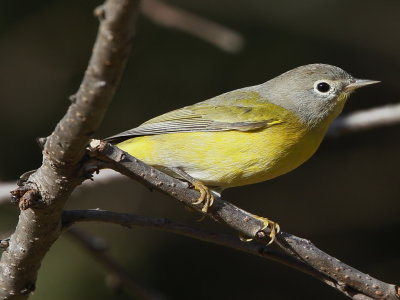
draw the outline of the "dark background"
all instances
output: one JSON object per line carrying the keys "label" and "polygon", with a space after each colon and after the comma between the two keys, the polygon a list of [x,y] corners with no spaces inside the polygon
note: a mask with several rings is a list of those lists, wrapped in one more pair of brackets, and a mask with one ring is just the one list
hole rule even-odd
{"label": "dark background", "polygon": [[[400,32],[400,2],[396,0],[259,1],[253,0],[181,0],[168,2],[230,27],[241,33],[247,42],[243,51],[237,54],[229,54],[191,35],[156,25],[145,17],[140,17],[133,52],[120,88],[96,137],[106,137],[135,126],[149,118],[178,107],[191,104],[233,89],[260,83],[299,65],[319,62],[337,65],[357,77],[380,80],[381,84],[362,89],[351,98],[343,113],[399,102]],[[224,198],[247,210],[279,222],[283,230],[310,239],[322,249],[353,266],[384,281],[398,283],[398,271],[400,267],[399,208],[400,126],[396,125],[326,140],[311,160],[293,172],[265,183],[228,190]],[[101,2],[71,0],[3,1],[0,8],[0,131],[2,145],[0,149],[0,181],[15,180],[21,173],[39,167],[42,153],[35,142],[35,137],[48,136],[69,105],[68,97],[77,90],[90,54],[98,25],[91,11]],[[143,285],[158,291],[171,299],[343,299],[340,294],[314,279],[281,265],[231,250],[178,236],[139,228],[128,230],[110,225],[90,224],[81,227],[107,241],[110,253]],[[63,236],[53,247],[43,262],[33,299],[131,299],[127,292],[114,293],[106,287],[103,270],[67,236]],[[156,192],[151,193],[136,182],[123,180],[83,191],[71,199],[68,208],[99,208],[152,216],[164,216],[175,220],[221,232],[230,230],[209,220],[197,224],[198,214],[186,211],[180,204]],[[5,236],[12,231],[17,221],[18,209],[12,205],[0,207],[0,235]]]}

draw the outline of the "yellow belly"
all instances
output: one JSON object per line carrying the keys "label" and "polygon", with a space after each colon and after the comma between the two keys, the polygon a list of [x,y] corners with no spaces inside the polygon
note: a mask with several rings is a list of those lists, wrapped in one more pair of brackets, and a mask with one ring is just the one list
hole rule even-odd
{"label": "yellow belly", "polygon": [[283,126],[279,125],[254,132],[226,131],[222,132],[200,132],[174,133],[132,138],[117,145],[118,147],[148,164],[161,169],[165,168],[178,167],[182,169],[194,178],[198,179],[208,186],[214,186],[224,188],[255,183],[271,179],[288,172],[299,166],[305,161],[316,151],[325,133],[325,129],[309,130],[297,124],[289,125]]}

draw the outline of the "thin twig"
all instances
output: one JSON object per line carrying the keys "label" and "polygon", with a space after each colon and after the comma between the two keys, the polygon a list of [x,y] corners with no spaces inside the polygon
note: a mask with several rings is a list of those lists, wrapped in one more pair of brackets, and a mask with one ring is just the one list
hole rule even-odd
{"label": "thin twig", "polygon": [[31,292],[35,290],[37,274],[43,258],[51,246],[60,235],[61,217],[63,206],[76,186],[84,180],[81,173],[81,161],[85,154],[85,147],[90,137],[98,127],[114,94],[124,69],[132,43],[136,19],[139,9],[139,0],[107,0],[103,6],[95,11],[100,20],[99,30],[90,61],[81,85],[76,96],[71,98],[72,102],[66,114],[58,124],[43,146],[43,165],[28,178],[23,186],[13,192],[15,197],[20,198],[20,205],[22,209],[16,229],[9,242],[9,247],[3,252],[0,263],[0,299],[27,299]]}
{"label": "thin twig", "polygon": [[282,252],[267,246],[263,243],[257,241],[241,242],[238,237],[226,234],[212,233],[205,230],[196,228],[172,221],[166,218],[147,217],[123,213],[94,209],[96,210],[72,210],[64,211],[63,216],[63,228],[67,229],[76,223],[81,222],[102,222],[114,224],[130,228],[135,227],[142,227],[154,229],[176,234],[230,248],[278,262],[299,270],[325,282],[329,280],[333,287],[336,283],[319,272],[297,259]]}
{"label": "thin twig", "polygon": [[393,125],[400,124],[400,103],[397,104],[387,105],[380,107],[369,109],[367,110],[357,111],[346,116],[340,117],[333,123],[328,132],[328,136],[335,137],[350,133],[362,131],[380,127]]}
{"label": "thin twig", "polygon": [[110,283],[114,289],[118,289],[121,287],[125,287],[137,300],[160,300],[165,299],[160,294],[150,291],[137,283],[126,270],[126,269],[110,256],[106,253],[105,244],[103,240],[88,234],[80,229],[74,228],[70,228],[67,232],[71,237],[90,253],[90,256],[93,258],[106,269],[110,278]]}
{"label": "thin twig", "polygon": [[166,218],[147,217],[129,214],[96,209],[91,210],[68,210],[63,212],[63,228],[67,229],[78,222],[102,222],[114,224],[129,228],[136,227],[144,227],[168,232],[181,235],[216,244],[257,255],[263,255],[267,254],[271,256],[271,259],[277,260],[283,262],[281,257],[285,257],[284,263],[288,264],[292,263],[304,266],[305,264],[287,255],[266,246],[263,243],[253,242],[242,243],[237,236],[213,233],[172,221]]}
{"label": "thin twig", "polygon": [[195,14],[173,6],[159,0],[148,0],[143,1],[142,12],[148,17],[158,24],[168,27],[174,28],[188,33],[206,41],[223,50],[230,53],[236,53],[243,49],[244,41],[242,36],[238,33],[224,26],[206,19]]}
{"label": "thin twig", "polygon": [[[355,295],[361,294],[376,299],[397,299],[397,287],[380,281],[344,264],[315,247],[310,241],[281,232],[276,238],[280,246],[291,255],[302,259],[305,263],[339,283],[342,290]],[[92,161],[93,166],[88,165],[89,169],[106,167],[111,168],[129,177],[144,183],[178,200],[184,204],[196,210],[201,211],[202,205],[194,204],[199,197],[199,193],[195,190],[188,188],[186,184],[159,171],[145,164],[116,147],[102,141],[93,140],[90,146],[91,155],[100,161]],[[215,199],[213,206],[208,210],[207,215],[216,220],[226,224],[243,235],[254,238],[264,243],[268,243],[270,230],[264,228],[264,224],[255,216],[221,199]]]}
{"label": "thin twig", "polygon": [[[100,210],[73,210],[69,211],[64,211],[63,218],[64,227],[67,228],[77,222],[89,222],[93,221],[110,223],[119,225],[130,228],[134,226],[145,227],[168,232],[231,248],[237,250],[281,263],[288,266],[305,273],[323,282],[341,292],[350,298],[357,299],[362,295],[366,299],[374,299],[357,292],[350,287],[345,285],[337,278],[332,278],[311,267],[299,259],[267,246],[263,243],[254,240],[250,242],[242,242],[235,236],[224,234],[213,233],[200,229],[177,223],[165,218],[159,218],[139,216],[129,214]],[[349,268],[344,263],[338,262],[337,268]],[[289,240],[295,241],[299,238],[289,234]]]}

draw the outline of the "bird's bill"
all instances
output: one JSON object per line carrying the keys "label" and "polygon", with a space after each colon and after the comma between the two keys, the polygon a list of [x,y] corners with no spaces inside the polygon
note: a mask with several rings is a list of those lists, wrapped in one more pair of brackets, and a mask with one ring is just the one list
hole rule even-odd
{"label": "bird's bill", "polygon": [[351,91],[359,88],[365,86],[378,83],[381,81],[370,80],[366,79],[355,79],[351,81],[345,88],[346,91]]}

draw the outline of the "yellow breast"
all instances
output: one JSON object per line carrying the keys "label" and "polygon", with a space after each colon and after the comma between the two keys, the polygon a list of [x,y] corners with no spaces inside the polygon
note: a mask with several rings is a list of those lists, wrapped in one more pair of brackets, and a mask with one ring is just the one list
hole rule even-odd
{"label": "yellow breast", "polygon": [[224,188],[249,184],[268,180],[293,170],[309,158],[317,149],[328,126],[319,127],[315,129],[309,129],[295,119],[290,121],[261,130],[248,132],[233,131],[211,132],[196,132],[174,133],[133,138],[118,144],[118,147],[148,164],[161,169],[175,167],[181,168],[190,175],[209,186],[215,186]]}

